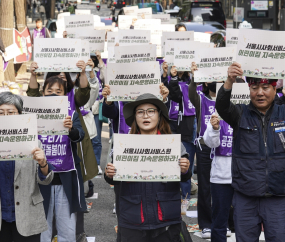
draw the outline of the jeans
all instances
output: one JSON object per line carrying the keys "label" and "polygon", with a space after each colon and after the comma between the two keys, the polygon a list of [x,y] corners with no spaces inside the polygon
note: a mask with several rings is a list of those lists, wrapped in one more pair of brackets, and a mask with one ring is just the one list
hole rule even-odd
{"label": "jeans", "polygon": [[[192,172],[192,170],[194,163],[194,158],[196,151],[196,146],[191,142],[182,141],[183,144],[186,149],[187,153],[189,154],[189,158],[190,164],[189,171],[187,172]],[[189,181],[184,182],[180,182],[180,185],[182,193],[182,199],[185,199],[187,194],[187,199],[190,199],[191,193],[191,179],[187,180]]]}
{"label": "jeans", "polygon": [[197,206],[198,214],[198,221],[199,227],[202,231],[205,228],[211,228],[212,219],[211,218],[211,198],[210,179],[210,175],[212,159],[210,157],[211,150],[208,146],[201,144],[201,146],[202,150],[201,151],[198,145],[197,147],[196,154],[197,162],[197,166],[198,190],[198,202]]}
{"label": "jeans", "polygon": [[50,242],[52,239],[52,226],[53,216],[55,216],[57,232],[57,236],[58,242],[76,242],[76,214],[74,213],[70,214],[70,206],[62,185],[51,185],[51,196],[49,206],[48,214],[47,216],[48,230],[41,234],[41,242]]}
{"label": "jeans", "polygon": [[214,242],[226,242],[227,240],[226,234],[227,234],[228,221],[234,190],[231,185],[232,184],[221,184],[211,183],[210,186],[211,186],[212,204],[212,216],[211,237],[211,241]]}
{"label": "jeans", "polygon": [[252,197],[244,195],[238,191],[234,191],[233,201],[234,213],[234,220],[236,236],[236,242],[258,242],[261,231],[261,223],[263,223],[264,231],[265,238],[266,242],[275,242],[284,241],[285,235],[285,231],[284,227],[285,221],[285,196],[259,197]]}
{"label": "jeans", "polygon": [[100,161],[101,157],[102,149],[101,137],[102,127],[103,122],[101,121],[99,121],[99,114],[95,114],[94,117],[95,122],[97,131],[97,136],[95,137],[91,140],[92,142],[93,148],[97,162],[98,165],[100,165]]}

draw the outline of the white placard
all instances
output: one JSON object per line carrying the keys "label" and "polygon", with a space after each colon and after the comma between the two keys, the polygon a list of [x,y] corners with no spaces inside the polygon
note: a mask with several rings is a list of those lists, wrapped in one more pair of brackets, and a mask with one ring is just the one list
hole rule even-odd
{"label": "white placard", "polygon": [[105,36],[105,30],[93,30],[93,29],[88,31],[82,30],[80,30],[80,29],[76,31],[75,36],[77,39],[88,40],[89,42],[90,50],[90,54],[95,55],[96,50],[97,51],[104,52]]}
{"label": "white placard", "polygon": [[236,47],[225,47],[223,48],[209,48],[199,49],[195,51],[195,57],[198,70],[195,72],[195,76],[194,81],[197,82],[202,82],[223,81],[227,81],[227,75],[228,67],[235,61],[236,57]]}
{"label": "white placard", "polygon": [[140,8],[142,9],[138,9],[137,12],[137,19],[151,19],[152,17],[152,8]]}
{"label": "white placard", "polygon": [[7,160],[24,160],[33,159],[33,155],[31,153],[34,148],[38,147],[37,121],[36,114],[23,114],[21,115],[11,115],[1,116],[0,119],[1,126],[0,131],[0,142],[1,146],[0,151],[0,161]]}
{"label": "white placard", "polygon": [[75,15],[91,15],[91,11],[90,9],[88,10],[83,9],[85,10],[82,9],[75,9]]}
{"label": "white placard", "polygon": [[94,20],[93,15],[74,15],[72,16],[65,16],[64,18],[65,30],[68,32],[72,31],[77,30],[80,28],[82,28],[87,31],[90,29],[93,30],[94,28]]}
{"label": "white placard", "polygon": [[193,61],[194,62],[195,60],[195,50],[202,48],[213,48],[214,44],[212,43],[204,43],[193,41],[183,41],[181,42],[176,42],[174,45],[174,66],[176,66],[177,70],[180,71],[191,71],[191,66]]}
{"label": "white placard", "polygon": [[64,13],[59,13],[57,16],[57,20],[64,19],[65,16],[70,16],[70,12],[62,12]]}
{"label": "white placard", "polygon": [[116,42],[115,44],[116,37],[118,37],[118,32],[107,32],[107,47],[111,47],[115,46]]}
{"label": "white placard", "polygon": [[55,33],[54,36],[54,38],[63,38],[63,34]]}
{"label": "white placard", "polygon": [[106,28],[104,27],[106,27],[104,22],[94,22],[94,29],[97,30],[106,30]]}
{"label": "white placard", "polygon": [[97,23],[101,22],[101,19],[99,15],[93,15],[94,22],[94,26],[96,22]]}
{"label": "white placard", "polygon": [[5,48],[6,57],[3,53],[4,60],[6,61],[6,62],[22,54],[20,49],[18,47],[16,43],[13,43],[13,44]]}
{"label": "white placard", "polygon": [[194,32],[194,41],[197,41],[206,43],[210,43],[211,35],[212,34],[206,33]]}
{"label": "white placard", "polygon": [[235,46],[239,43],[238,42],[239,29],[237,29],[227,28],[226,31],[226,46],[228,47]]}
{"label": "white placard", "polygon": [[57,33],[56,34],[63,36],[63,32],[65,31],[64,19],[63,18],[56,21],[57,31]]}
{"label": "white placard", "polygon": [[35,72],[81,72],[80,68],[76,67],[76,63],[81,59],[81,51],[82,53],[81,40],[79,39],[68,39],[62,38],[64,39],[46,38],[38,38],[34,40],[34,61],[37,62],[39,68]]}
{"label": "white placard", "polygon": [[22,96],[23,102],[23,113],[28,114],[35,113],[37,117],[37,130],[39,135],[68,135],[69,133],[68,128],[64,128],[63,122],[66,116],[68,116],[68,96],[48,97],[32,97]]}
{"label": "white placard", "polygon": [[129,46],[117,46],[113,49],[115,49],[115,63],[126,63],[143,62],[156,61],[156,45],[148,44],[149,45]]}
{"label": "white placard", "polygon": [[236,61],[241,64],[241,68],[242,68],[244,72],[244,76],[251,77],[263,78],[276,79],[285,79],[285,70],[284,66],[285,54],[285,47],[284,43],[285,33],[284,31],[272,31],[249,29],[239,29],[239,39],[237,47],[237,56]]}
{"label": "white placard", "polygon": [[113,179],[116,181],[141,182],[162,182],[180,181],[180,176],[181,172],[178,164],[178,160],[181,155],[181,134],[165,135],[152,135],[151,138],[147,135],[127,134],[129,135],[121,134],[114,134],[113,158],[114,164],[117,170],[116,174]]}
{"label": "white placard", "polygon": [[118,64],[114,63],[108,64],[107,73],[107,82],[110,86],[111,94],[107,99],[109,101],[136,101],[137,97],[145,93],[150,93],[156,96],[162,100],[160,93],[159,85],[161,81],[161,78],[159,62],[149,62],[126,64]]}
{"label": "white placard", "polygon": [[134,29],[137,30],[150,30],[154,29],[161,24],[161,20],[159,19],[139,19],[135,22],[134,27]]}
{"label": "white placard", "polygon": [[137,19],[137,16],[135,15],[119,15],[118,18],[118,27],[120,30],[123,29],[130,29],[130,27],[132,24],[133,19]]}
{"label": "white placard", "polygon": [[115,47],[108,47],[108,64],[111,63],[115,63],[115,49],[114,51]]}
{"label": "white placard", "polygon": [[168,40],[186,41],[194,41],[194,31],[177,31],[175,32],[162,32],[161,43],[161,55],[164,56],[165,56],[165,49],[164,51],[165,41]]}
{"label": "white placard", "polygon": [[150,30],[120,30],[118,33],[118,37],[119,45],[121,46],[140,45],[145,44],[149,44],[150,42],[150,34],[151,34]]}
{"label": "white placard", "polygon": [[153,16],[152,14],[152,19],[159,19],[161,20],[161,24],[170,24],[170,14],[154,14]]}
{"label": "white placard", "polygon": [[[82,51],[81,56],[81,60],[83,60],[86,64],[90,58],[90,45],[88,40],[81,40]],[[86,68],[88,67],[87,65]]]}
{"label": "white placard", "polygon": [[132,6],[130,7],[123,7],[124,13],[126,15],[132,15],[137,16],[138,6]]}

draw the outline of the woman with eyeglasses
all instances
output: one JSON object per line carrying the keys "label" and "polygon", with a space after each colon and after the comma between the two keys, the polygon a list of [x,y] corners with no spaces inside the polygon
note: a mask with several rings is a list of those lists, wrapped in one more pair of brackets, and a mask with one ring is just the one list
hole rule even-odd
{"label": "woman with eyeglasses", "polygon": [[[39,146],[32,151],[33,156],[33,160],[0,161],[0,202],[1,206],[0,213],[0,242],[40,242],[40,234],[48,229],[44,211],[43,200],[38,184],[45,185],[50,184],[54,177],[53,168],[50,164],[48,164],[43,150],[41,142],[39,142]],[[2,122],[1,117],[8,115],[18,115],[22,114],[23,102],[20,97],[9,92],[0,93],[0,123]]]}
{"label": "woman with eyeglasses", "polygon": [[[116,185],[120,187],[118,196],[119,210],[118,224],[120,231],[122,242],[180,242],[181,220],[181,207],[180,186],[180,182],[122,182],[114,181],[113,178],[116,173],[116,168],[112,163],[108,163],[104,175],[105,179],[109,184]],[[123,110],[124,118],[127,125],[131,127],[130,134],[149,135],[151,140],[151,135],[156,135],[171,134],[171,130],[169,124],[168,110],[164,103],[155,96],[151,94],[143,94],[138,97],[136,101],[125,104]],[[181,180],[186,181],[191,178],[191,172],[189,169],[190,164],[188,158],[188,154],[182,144],[181,147],[181,157],[179,161],[181,169]]]}

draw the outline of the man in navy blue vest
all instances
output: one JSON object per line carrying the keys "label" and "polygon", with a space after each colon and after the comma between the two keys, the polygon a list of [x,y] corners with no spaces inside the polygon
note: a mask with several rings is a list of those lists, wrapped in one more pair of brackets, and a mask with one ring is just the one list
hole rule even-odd
{"label": "man in navy blue vest", "polygon": [[236,78],[243,75],[242,66],[235,62],[228,70],[228,78],[223,87],[219,90],[216,102],[216,108],[221,117],[232,127],[234,131],[232,161],[232,185],[235,190],[233,200],[236,237],[238,242],[252,242],[259,241],[259,236],[261,232],[261,223],[264,226],[265,238],[267,242],[271,242],[284,241],[285,237],[285,106],[274,103],[274,99],[276,94],[276,80],[247,77],[250,93],[251,101],[249,105],[235,105],[230,102],[231,92],[232,86]]}

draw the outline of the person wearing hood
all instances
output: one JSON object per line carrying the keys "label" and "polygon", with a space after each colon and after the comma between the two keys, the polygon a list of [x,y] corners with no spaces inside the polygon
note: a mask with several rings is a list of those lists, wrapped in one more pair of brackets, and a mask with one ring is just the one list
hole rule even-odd
{"label": "person wearing hood", "polygon": [[[120,205],[119,209],[118,226],[120,230],[122,242],[176,242],[180,241],[181,221],[181,207],[180,186],[180,182],[121,182],[112,180],[116,173],[116,169],[112,162],[107,164],[104,175],[105,180],[110,184],[120,186],[120,192],[119,197]],[[130,134],[149,135],[155,135],[172,134],[169,124],[168,110],[164,103],[155,96],[147,93],[139,96],[136,100],[125,105],[123,109],[124,118],[127,125],[131,127]],[[178,160],[181,168],[181,180],[186,181],[190,179],[192,174],[189,168],[190,164],[185,147],[181,143],[181,158]]]}

